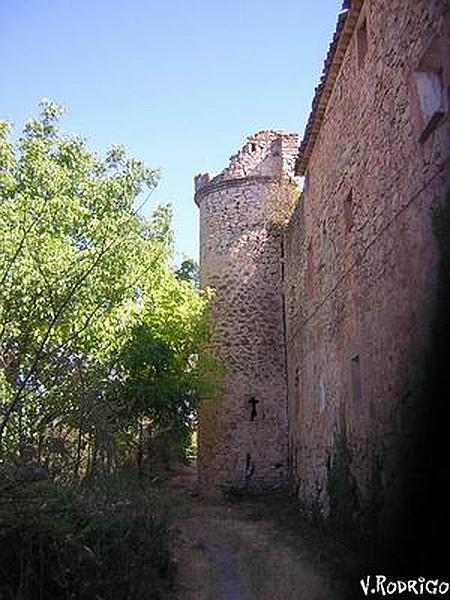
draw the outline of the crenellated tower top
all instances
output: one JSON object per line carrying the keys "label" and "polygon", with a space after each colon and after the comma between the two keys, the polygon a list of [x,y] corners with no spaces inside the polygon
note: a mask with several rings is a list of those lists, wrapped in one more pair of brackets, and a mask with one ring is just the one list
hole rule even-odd
{"label": "crenellated tower top", "polygon": [[230,158],[229,165],[217,175],[209,173],[199,174],[194,178],[195,200],[198,205],[201,196],[215,188],[227,187],[227,182],[235,182],[245,179],[267,181],[274,180],[278,181],[284,177],[294,177],[294,170],[296,155],[298,151],[298,135],[294,133],[288,133],[276,130],[262,130],[247,137],[247,141],[238,152]]}

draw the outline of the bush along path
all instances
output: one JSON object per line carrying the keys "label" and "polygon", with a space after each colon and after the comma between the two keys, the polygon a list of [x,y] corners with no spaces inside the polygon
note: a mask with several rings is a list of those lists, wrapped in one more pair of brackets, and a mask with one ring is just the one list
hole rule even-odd
{"label": "bush along path", "polygon": [[136,477],[122,475],[109,478],[83,489],[56,485],[53,481],[25,478],[12,480],[8,489],[4,477],[0,491],[0,597],[4,600],[52,600],[67,599],[88,600],[139,599],[150,598],[155,600],[166,597],[169,578],[169,560],[167,512],[155,489]]}

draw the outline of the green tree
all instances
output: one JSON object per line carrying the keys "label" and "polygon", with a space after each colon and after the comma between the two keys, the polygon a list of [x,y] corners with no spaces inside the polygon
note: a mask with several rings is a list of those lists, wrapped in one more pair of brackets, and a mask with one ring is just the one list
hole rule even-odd
{"label": "green tree", "polygon": [[200,282],[199,270],[199,266],[196,261],[189,257],[185,257],[181,263],[180,267],[176,271],[176,275],[180,280],[185,281],[189,281],[194,285],[198,287]]}
{"label": "green tree", "polygon": [[208,338],[204,317],[209,292],[200,292],[170,267],[172,253],[171,210],[168,206],[157,207],[148,219],[141,215],[139,201],[143,204],[158,182],[159,172],[130,157],[120,145],[111,148],[104,159],[89,151],[83,138],[61,134],[58,123],[63,110],[56,104],[44,100],[39,118],[27,121],[22,137],[14,145],[8,123],[0,122],[0,348],[0,439],[3,458],[33,457],[49,466],[68,469],[76,475],[101,468],[111,469],[134,451],[145,423],[154,436],[158,431],[178,432],[183,447],[194,418],[195,400],[203,384],[198,359]]}

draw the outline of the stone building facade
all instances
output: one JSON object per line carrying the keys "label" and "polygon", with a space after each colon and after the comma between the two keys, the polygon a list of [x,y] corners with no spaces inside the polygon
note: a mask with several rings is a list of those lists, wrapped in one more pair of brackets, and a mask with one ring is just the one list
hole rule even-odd
{"label": "stone building facade", "polygon": [[[349,516],[367,506],[384,522],[392,518],[401,495],[399,472],[406,474],[414,443],[415,420],[420,419],[427,351],[433,317],[439,254],[432,229],[432,205],[446,194],[450,181],[450,122],[448,118],[450,73],[450,14],[447,0],[354,0],[344,4],[316,92],[306,130],[296,157],[295,175],[304,177],[303,193],[282,235],[267,226],[267,208],[282,177],[293,174],[292,159],[296,137],[264,132],[253,137],[225,171],[213,180],[201,175],[196,180],[196,198],[201,210],[201,282],[218,290],[213,309],[216,349],[228,372],[221,402],[204,407],[200,416],[200,477],[204,482],[242,484],[253,479],[260,484],[289,481],[306,507],[325,516]],[[252,419],[253,405],[258,415]]]}
{"label": "stone building facade", "polygon": [[[438,253],[432,230],[431,205],[444,195],[449,182],[450,133],[448,115],[450,71],[449,15],[443,0],[368,0],[353,3],[341,14],[297,160],[297,174],[305,176],[305,190],[285,234],[289,426],[292,478],[304,503],[326,514],[372,506],[385,523],[402,497],[403,473],[407,472],[409,458],[418,452],[414,444],[415,419],[422,401],[424,368],[433,312]],[[335,474],[348,479],[336,486]]]}

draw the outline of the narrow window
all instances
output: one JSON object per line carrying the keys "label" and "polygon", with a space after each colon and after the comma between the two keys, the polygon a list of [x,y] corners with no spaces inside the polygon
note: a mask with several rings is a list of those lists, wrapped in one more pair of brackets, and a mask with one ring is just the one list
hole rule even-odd
{"label": "narrow window", "polygon": [[295,370],[294,382],[294,386],[295,390],[293,394],[294,410],[295,415],[296,419],[297,419],[301,411],[301,400],[300,369],[298,366]]}
{"label": "narrow window", "polygon": [[362,397],[361,376],[360,364],[360,360],[359,355],[354,355],[351,360],[351,378],[352,392],[353,406],[360,406]]}
{"label": "narrow window", "polygon": [[249,481],[253,475],[255,470],[255,466],[252,462],[251,456],[248,452],[246,455],[245,473],[245,477],[247,481]]}
{"label": "narrow window", "polygon": [[314,286],[314,259],[313,254],[312,241],[310,240],[307,246],[306,267],[306,282],[309,289],[312,290]]}
{"label": "narrow window", "polygon": [[356,34],[357,53],[358,61],[358,67],[361,68],[364,66],[366,56],[368,48],[368,39],[367,22],[365,17],[364,19],[357,29]]}
{"label": "narrow window", "polygon": [[324,384],[322,380],[320,383],[319,390],[319,412],[321,413],[325,410],[326,404],[326,389]]}
{"label": "narrow window", "polygon": [[249,402],[251,406],[250,416],[250,420],[253,421],[257,418],[257,411],[256,406],[260,402],[253,397],[249,400]]}
{"label": "narrow window", "polygon": [[248,452],[246,455],[246,471],[248,471],[251,467],[251,456]]}
{"label": "narrow window", "polygon": [[440,46],[439,37],[435,39],[423,56],[419,64],[418,68],[414,73],[414,81],[421,115],[422,125],[419,141],[423,143],[436,128],[437,128],[444,118],[447,111],[445,92],[443,83],[442,66],[442,54]]}
{"label": "narrow window", "polygon": [[303,187],[302,191],[305,193],[308,191],[309,187],[309,172],[306,172],[303,179]]}
{"label": "narrow window", "polygon": [[256,150],[256,145],[255,143],[251,143],[251,152],[255,152]]}

